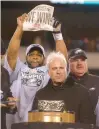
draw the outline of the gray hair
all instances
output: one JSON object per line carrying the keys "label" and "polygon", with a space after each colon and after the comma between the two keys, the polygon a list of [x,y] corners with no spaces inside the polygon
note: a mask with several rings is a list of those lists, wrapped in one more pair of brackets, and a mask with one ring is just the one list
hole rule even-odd
{"label": "gray hair", "polygon": [[58,58],[62,60],[63,60],[67,67],[67,62],[65,56],[60,52],[51,52],[48,56],[46,60],[46,64],[48,68],[49,66],[49,65],[54,59]]}

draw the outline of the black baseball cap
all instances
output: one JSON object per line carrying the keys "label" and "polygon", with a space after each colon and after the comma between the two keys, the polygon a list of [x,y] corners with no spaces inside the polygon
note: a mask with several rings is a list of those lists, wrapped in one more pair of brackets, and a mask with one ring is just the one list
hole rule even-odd
{"label": "black baseball cap", "polygon": [[86,55],[85,51],[79,48],[75,48],[77,49],[73,49],[69,52],[68,59],[74,59],[80,57],[85,57],[83,58],[87,59],[87,55]]}

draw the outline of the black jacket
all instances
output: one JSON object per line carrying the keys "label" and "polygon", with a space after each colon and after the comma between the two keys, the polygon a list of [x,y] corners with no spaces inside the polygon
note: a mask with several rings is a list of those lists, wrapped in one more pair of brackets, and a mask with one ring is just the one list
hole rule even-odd
{"label": "black jacket", "polygon": [[[9,75],[6,69],[1,66],[1,91],[3,91],[1,99],[1,103],[2,101],[6,101],[8,97],[12,97],[12,94],[10,90],[10,82]],[[2,107],[1,110],[1,129],[6,129],[6,113],[10,113],[13,114],[15,113],[17,109],[15,107],[13,110],[9,108],[11,107]]]}
{"label": "black jacket", "polygon": [[87,123],[95,123],[95,118],[91,103],[89,96],[89,94],[87,90],[82,86],[76,83],[71,79],[73,78],[68,78],[66,82],[61,86],[53,86],[52,81],[50,80],[47,86],[37,92],[37,93],[34,100],[33,107],[32,109],[35,110],[38,108],[38,100],[64,100],[66,106],[65,109],[67,111],[73,111],[75,112],[76,122]]}
{"label": "black jacket", "polygon": [[75,82],[80,84],[84,86],[89,92],[90,93],[91,101],[93,105],[93,109],[95,109],[98,99],[99,93],[99,76],[94,75],[87,73],[78,79],[72,74],[71,75],[71,72],[69,76],[72,77],[72,78]]}

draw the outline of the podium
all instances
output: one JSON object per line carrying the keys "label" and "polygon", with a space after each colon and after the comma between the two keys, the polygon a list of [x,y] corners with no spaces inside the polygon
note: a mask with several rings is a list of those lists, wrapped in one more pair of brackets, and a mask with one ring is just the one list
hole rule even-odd
{"label": "podium", "polygon": [[12,124],[11,129],[99,129],[99,127],[94,126],[94,125],[89,124],[75,123],[75,114],[72,112],[64,112],[66,113],[58,112],[29,112],[28,115],[28,122],[27,122]]}
{"label": "podium", "polygon": [[28,122],[60,122],[71,123],[75,123],[75,114],[72,112],[63,112],[65,113],[61,112],[29,112],[28,115]]}
{"label": "podium", "polygon": [[87,124],[73,123],[59,123],[45,122],[29,122],[27,123],[23,122],[25,123],[20,123],[12,124],[12,125],[11,129],[99,129],[99,127],[94,126]]}

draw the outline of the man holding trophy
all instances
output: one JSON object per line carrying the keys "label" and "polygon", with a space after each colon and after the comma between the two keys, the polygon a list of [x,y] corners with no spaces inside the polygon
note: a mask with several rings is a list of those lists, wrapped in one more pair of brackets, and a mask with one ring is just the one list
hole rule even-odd
{"label": "man holding trophy", "polygon": [[[37,31],[41,30],[52,31],[53,35],[56,45],[56,51],[59,51],[64,54],[67,59],[67,51],[61,32],[61,26],[60,22],[56,20],[52,17],[54,11],[50,12],[51,9],[53,10],[53,8],[52,6],[44,5],[40,5],[36,7],[28,14],[24,14],[21,16],[17,18],[17,27],[10,41],[7,52],[4,65],[7,70],[8,68],[8,71],[10,75],[10,79],[12,83],[11,90],[13,94],[13,96],[19,99],[19,102],[17,102],[17,109],[18,111],[14,117],[14,123],[20,122],[24,122],[28,121],[28,111],[32,109],[31,108],[36,92],[40,89],[44,87],[48,83],[49,79],[48,70],[46,66],[44,65],[45,57],[45,51],[43,47],[41,45],[37,44],[32,44],[27,47],[26,52],[26,63],[20,61],[19,56],[18,58],[18,53],[20,46],[21,40],[23,33],[23,31]],[[47,14],[49,11],[50,13],[51,14]],[[47,23],[46,21],[47,18]]]}

